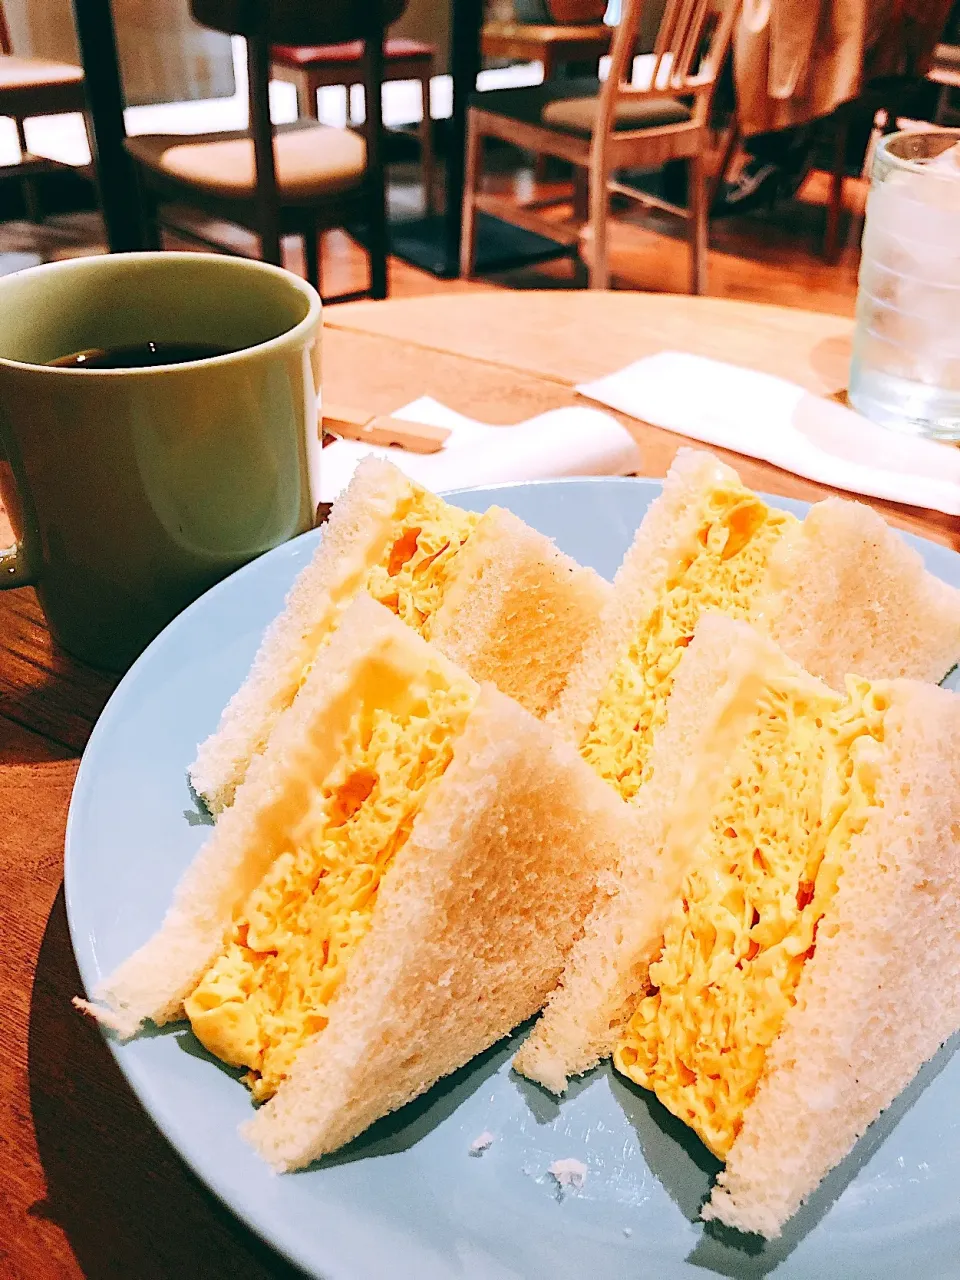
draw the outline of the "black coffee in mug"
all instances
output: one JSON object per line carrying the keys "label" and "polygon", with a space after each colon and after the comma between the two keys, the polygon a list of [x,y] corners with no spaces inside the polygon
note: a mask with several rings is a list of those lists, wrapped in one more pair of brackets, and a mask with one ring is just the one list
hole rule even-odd
{"label": "black coffee in mug", "polygon": [[212,358],[232,353],[234,349],[211,344],[164,342],[149,342],[106,349],[93,348],[71,353],[48,362],[50,366],[94,370],[145,368],[172,365]]}

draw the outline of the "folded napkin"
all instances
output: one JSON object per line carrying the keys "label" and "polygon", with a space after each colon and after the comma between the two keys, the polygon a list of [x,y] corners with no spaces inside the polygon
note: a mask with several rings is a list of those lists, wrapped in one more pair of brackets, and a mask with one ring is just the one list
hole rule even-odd
{"label": "folded napkin", "polygon": [[845,406],[816,396],[784,379],[685,353],[668,351],[640,360],[621,371],[576,388],[581,394],[652,424],[706,443],[760,459],[793,473],[840,489],[960,516],[960,448],[883,429]]}
{"label": "folded napkin", "polygon": [[554,410],[513,426],[491,426],[463,416],[426,396],[392,413],[393,418],[449,428],[451,433],[440,452],[420,455],[397,447],[377,447],[350,440],[338,440],[321,450],[321,501],[332,502],[346,486],[360,460],[372,454],[390,461],[418,483],[434,491],[507,482],[579,475],[624,475],[640,467],[640,450],[626,429],[610,415],[581,406]]}

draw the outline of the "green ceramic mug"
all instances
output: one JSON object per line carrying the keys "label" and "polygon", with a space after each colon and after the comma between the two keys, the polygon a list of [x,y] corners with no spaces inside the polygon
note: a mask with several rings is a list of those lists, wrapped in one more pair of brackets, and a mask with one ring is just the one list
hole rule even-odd
{"label": "green ceramic mug", "polygon": [[[185,605],[237,567],[313,525],[319,499],[320,296],[303,280],[277,267],[237,258],[195,253],[138,253],[57,262],[0,279],[0,493],[17,538],[14,547],[0,551],[0,587],[35,585],[53,636],[70,653],[97,666],[121,671]],[[82,350],[127,348],[151,342],[200,346],[229,353],[157,367],[98,369],[51,367],[50,362]]]}

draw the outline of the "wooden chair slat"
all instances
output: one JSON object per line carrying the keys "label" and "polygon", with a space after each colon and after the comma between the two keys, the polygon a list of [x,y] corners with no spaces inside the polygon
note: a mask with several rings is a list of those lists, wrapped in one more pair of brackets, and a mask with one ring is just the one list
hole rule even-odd
{"label": "wooden chair slat", "polygon": [[672,72],[672,80],[680,87],[686,82],[695,59],[701,52],[704,35],[710,12],[710,0],[695,0],[684,37],[675,60]]}

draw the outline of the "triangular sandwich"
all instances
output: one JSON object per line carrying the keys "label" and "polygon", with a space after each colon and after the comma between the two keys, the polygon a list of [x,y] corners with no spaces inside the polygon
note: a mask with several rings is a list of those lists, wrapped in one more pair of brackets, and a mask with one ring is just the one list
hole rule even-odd
{"label": "triangular sandwich", "polygon": [[180,884],[159,932],[103,982],[86,1008],[123,1035],[131,1035],[148,1019],[161,1024],[187,1016],[207,1049],[245,1072],[254,1097],[264,1102],[247,1127],[247,1137],[279,1169],[296,1168],[341,1145],[475,1056],[537,1010],[553,987],[595,895],[598,873],[625,853],[639,862],[637,815],[541,722],[489,684],[480,685],[383,607],[362,594],[344,610],[319,665],[314,667]]}

